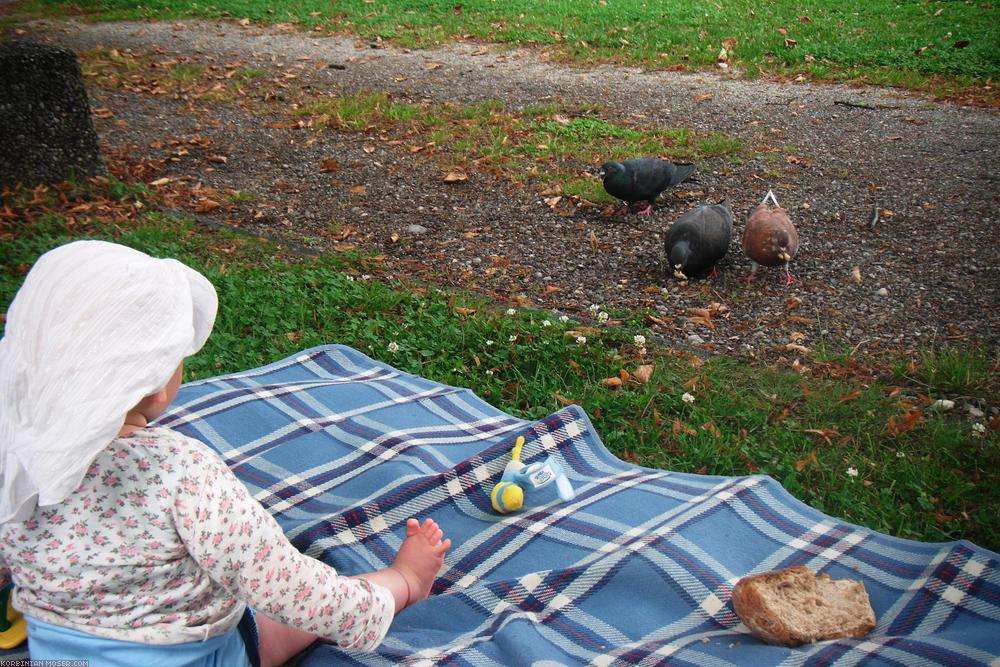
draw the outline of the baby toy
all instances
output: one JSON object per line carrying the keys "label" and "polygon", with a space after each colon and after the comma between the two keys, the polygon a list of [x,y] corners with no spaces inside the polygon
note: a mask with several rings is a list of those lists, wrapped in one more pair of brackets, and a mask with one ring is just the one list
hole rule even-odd
{"label": "baby toy", "polygon": [[504,514],[520,509],[524,503],[525,491],[539,489],[555,481],[559,498],[565,501],[572,500],[575,495],[574,491],[560,464],[551,455],[542,463],[525,464],[519,460],[525,439],[520,435],[516,440],[512,452],[512,459],[505,468],[500,482],[495,485],[491,494],[492,507],[498,512]]}
{"label": "baby toy", "polygon": [[10,597],[13,587],[9,585],[0,590],[0,649],[12,649],[26,640],[26,622],[20,613],[13,609],[10,603]]}

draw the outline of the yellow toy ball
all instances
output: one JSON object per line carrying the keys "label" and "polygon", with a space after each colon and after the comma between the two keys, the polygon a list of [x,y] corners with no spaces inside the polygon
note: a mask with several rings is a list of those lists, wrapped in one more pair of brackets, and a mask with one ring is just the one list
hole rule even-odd
{"label": "yellow toy ball", "polygon": [[508,513],[520,509],[523,503],[524,497],[524,492],[516,483],[509,482],[501,482],[495,485],[491,494],[491,501],[494,509],[498,512],[502,514]]}

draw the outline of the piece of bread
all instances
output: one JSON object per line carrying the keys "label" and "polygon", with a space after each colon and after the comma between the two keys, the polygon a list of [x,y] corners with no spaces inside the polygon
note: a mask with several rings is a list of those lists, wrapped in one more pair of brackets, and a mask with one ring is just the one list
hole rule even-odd
{"label": "piece of bread", "polygon": [[744,577],[735,584],[732,595],[734,610],[754,635],[771,644],[794,646],[829,639],[865,635],[876,625],[876,618],[863,582],[848,579],[832,580],[826,573],[817,577],[815,572],[803,565]]}

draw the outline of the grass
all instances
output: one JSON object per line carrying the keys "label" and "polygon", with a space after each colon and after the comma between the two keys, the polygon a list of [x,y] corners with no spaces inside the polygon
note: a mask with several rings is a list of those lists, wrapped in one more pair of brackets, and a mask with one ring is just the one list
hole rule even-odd
{"label": "grass", "polygon": [[[1000,549],[1000,513],[996,510],[1000,476],[1000,435],[981,417],[929,410],[932,397],[957,394],[991,400],[996,390],[998,359],[975,347],[917,351],[866,368],[848,353],[828,351],[811,359],[809,372],[758,361],[699,358],[645,341],[644,313],[594,313],[591,322],[564,321],[541,311],[500,309],[477,297],[379,278],[379,259],[355,252],[298,258],[267,242],[220,230],[209,230],[153,213],[157,203],[144,188],[112,178],[7,194],[0,203],[0,210],[9,211],[0,228],[0,306],[9,302],[34,259],[47,249],[74,238],[109,238],[156,255],[177,257],[207,275],[219,292],[221,313],[207,346],[186,364],[187,380],[253,367],[321,343],[344,343],[400,368],[445,383],[468,387],[500,409],[525,418],[539,418],[573,401],[584,406],[611,452],[626,460],[649,467],[720,475],[769,474],[778,479],[793,495],[827,513],[898,536],[933,541],[968,538],[987,548]],[[93,202],[102,216],[78,214]],[[654,368],[649,381],[640,381],[642,366]]]}
{"label": "grass", "polygon": [[720,60],[749,76],[803,77],[818,80],[858,81],[956,94],[990,94],[1000,71],[1000,21],[993,1],[837,0],[806,5],[795,0],[775,0],[766,4],[745,0],[722,3],[708,1],[580,0],[466,0],[460,4],[407,0],[295,0],[195,3],[184,0],[81,0],[70,5],[52,0],[33,0],[21,6],[32,15],[82,13],[96,20],[214,18],[243,19],[262,24],[290,23],[303,30],[343,33],[420,48],[467,39],[514,45],[529,45],[546,51],[550,56],[580,63],[614,62],[645,67],[699,70],[716,69]]}

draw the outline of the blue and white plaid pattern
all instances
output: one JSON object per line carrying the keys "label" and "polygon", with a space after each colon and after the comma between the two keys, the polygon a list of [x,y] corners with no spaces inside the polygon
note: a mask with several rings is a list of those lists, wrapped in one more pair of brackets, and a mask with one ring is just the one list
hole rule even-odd
{"label": "blue and white plaid pattern", "polygon": [[[417,663],[459,665],[1000,665],[1000,556],[969,543],[927,544],[893,538],[831,518],[795,500],[769,476],[715,477],[645,469],[619,461],[606,450],[584,412],[574,405],[533,423],[504,414],[469,392],[398,371],[343,345],[312,349],[263,368],[187,384],[162,422],[215,447],[300,549],[350,575],[387,566],[400,544],[407,517],[434,517],[455,542],[429,599],[401,612],[377,653],[364,654],[318,645],[302,665]],[[879,623],[867,637],[822,642],[794,649],[766,645],[748,633],[731,606],[731,586],[743,575],[801,564],[835,577],[863,579]],[[519,434],[526,437],[521,459],[529,463],[555,455],[578,493],[573,501],[562,503],[551,486],[529,494],[524,510],[504,517],[492,511],[489,498]]]}

